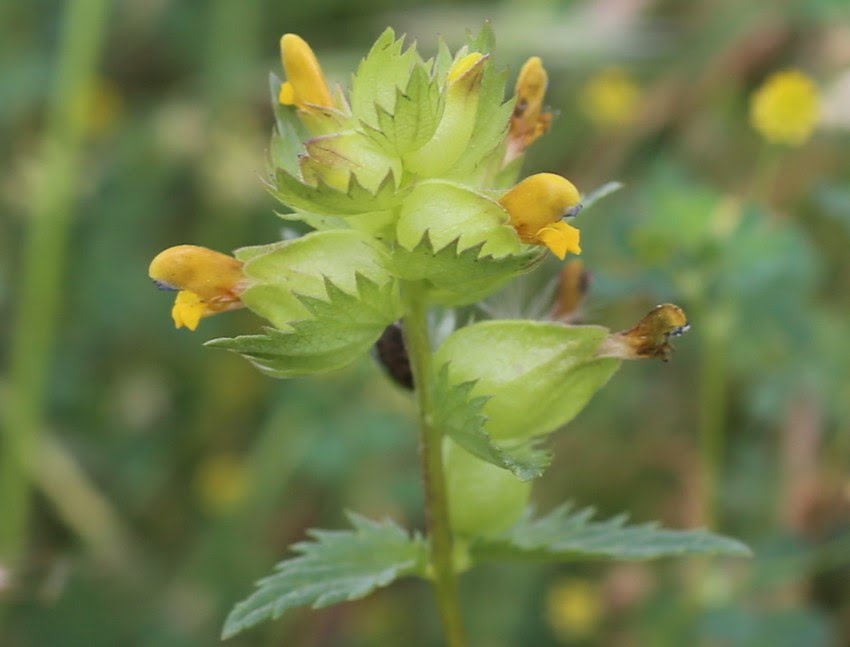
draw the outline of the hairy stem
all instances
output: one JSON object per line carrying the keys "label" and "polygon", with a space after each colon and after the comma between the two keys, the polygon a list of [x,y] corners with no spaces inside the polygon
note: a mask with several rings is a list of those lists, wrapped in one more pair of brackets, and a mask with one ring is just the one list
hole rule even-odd
{"label": "hairy stem", "polygon": [[403,321],[404,338],[411,364],[418,403],[421,463],[425,494],[426,520],[430,541],[431,558],[436,596],[449,647],[463,647],[467,644],[460,610],[457,581],[452,558],[452,537],[448,514],[448,503],[442,453],[442,431],[431,424],[431,396],[428,386],[431,358],[431,352],[426,309],[420,294],[412,285],[407,295],[408,314]]}

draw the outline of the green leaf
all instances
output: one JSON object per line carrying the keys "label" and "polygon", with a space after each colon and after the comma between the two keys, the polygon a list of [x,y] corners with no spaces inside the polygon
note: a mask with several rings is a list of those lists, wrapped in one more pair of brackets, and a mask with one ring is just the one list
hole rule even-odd
{"label": "green leaf", "polygon": [[470,547],[475,558],[488,560],[573,561],[595,559],[646,560],[686,554],[708,554],[741,557],[751,556],[751,550],[740,541],[701,530],[672,530],[660,528],[657,522],[628,526],[626,516],[622,515],[603,521],[593,521],[594,511],[591,507],[578,511],[568,504],[557,508],[542,518],[533,519],[531,510],[512,528],[498,536],[480,540]]}
{"label": "green leaf", "polygon": [[516,232],[509,224],[509,215],[499,203],[478,192],[461,185],[440,180],[433,180],[417,184],[404,201],[397,225],[397,239],[400,245],[408,250],[413,250],[420,244],[427,233],[434,251],[438,251],[456,242],[458,252],[484,243],[481,253],[488,256],[501,257],[518,254],[526,249]]}
{"label": "green leaf", "polygon": [[509,280],[536,267],[545,258],[545,249],[537,247],[516,255],[499,258],[482,254],[483,242],[459,252],[459,238],[436,252],[430,238],[430,233],[426,231],[425,236],[412,251],[398,245],[391,256],[396,276],[409,280],[423,281],[429,290],[429,299],[433,302],[448,306],[457,306],[477,302],[499,289]]}
{"label": "green leaf", "polygon": [[540,449],[535,441],[525,441],[517,443],[496,443],[484,429],[487,419],[481,411],[489,398],[485,396],[471,397],[475,382],[452,384],[449,379],[449,366],[444,364],[432,381],[432,400],[434,404],[433,418],[435,426],[441,429],[459,445],[475,456],[498,467],[508,470],[521,480],[526,481],[541,476],[551,462],[552,456],[548,450]]}
{"label": "green leaf", "polygon": [[418,64],[413,69],[405,91],[397,90],[394,111],[390,112],[380,107],[376,109],[379,128],[371,133],[373,137],[380,136],[376,141],[383,141],[396,155],[402,155],[421,147],[434,135],[441,115],[440,92],[439,86],[431,77],[424,64]]}
{"label": "green leaf", "polygon": [[276,619],[289,609],[309,605],[313,608],[321,608],[344,602],[362,598],[402,577],[413,575],[424,575],[428,558],[426,541],[417,534],[411,535],[392,521],[376,522],[350,512],[348,516],[354,530],[343,531],[312,530],[307,533],[314,541],[297,543],[291,548],[299,556],[278,563],[274,573],[258,582],[258,590],[245,600],[237,604],[226,619],[222,635],[224,640],[264,621]]}
{"label": "green leaf", "polygon": [[450,171],[450,176],[461,178],[473,173],[479,166],[488,164],[492,152],[500,149],[507,134],[515,104],[515,98],[504,101],[507,70],[497,71],[492,63],[484,69],[477,114],[475,120],[475,127],[465,150]]}
{"label": "green leaf", "polygon": [[309,133],[298,118],[295,107],[281,105],[278,98],[282,81],[274,73],[270,73],[269,78],[270,95],[276,122],[276,127],[272,134],[269,152],[269,165],[271,169],[281,168],[292,174],[298,173],[298,155],[303,152],[303,142],[310,137]]}
{"label": "green leaf", "polygon": [[276,328],[287,329],[290,322],[308,316],[308,312],[295,295],[327,300],[326,280],[351,295],[357,294],[358,288],[356,276],[360,274],[374,283],[383,284],[393,280],[388,268],[389,261],[385,249],[368,235],[350,228],[311,233],[295,239],[261,246],[240,249],[237,257],[245,263],[243,270],[251,285],[242,293],[242,300],[245,305],[274,324]]}
{"label": "green leaf", "polygon": [[[216,339],[206,342],[208,346],[237,352],[253,363],[259,370],[274,377],[285,378],[328,372],[344,367],[368,352],[380,336],[387,325],[399,318],[397,287],[393,281],[378,285],[358,273],[355,278],[357,287],[356,294],[350,294],[325,278],[326,299],[295,294],[295,297],[307,313],[305,318],[290,322],[287,330],[265,328],[265,334]],[[251,289],[273,289],[273,286],[259,286]]]}
{"label": "green leaf", "polygon": [[306,154],[299,157],[299,165],[301,176],[308,185],[316,186],[319,180],[339,190],[347,190],[352,177],[356,177],[357,181],[370,193],[374,193],[387,177],[401,178],[402,168],[399,158],[390,156],[370,138],[358,131],[346,131],[312,138],[305,143]]}
{"label": "green leaf", "polygon": [[467,41],[470,51],[475,51],[488,54],[493,52],[496,44],[495,39],[495,35],[492,24],[489,20],[485,20],[479,33],[475,35],[469,30],[467,30]]}
{"label": "green leaf", "polygon": [[347,216],[387,210],[397,205],[406,192],[396,190],[396,181],[391,171],[387,174],[374,191],[370,191],[360,183],[355,174],[349,176],[348,185],[345,191],[339,190],[327,184],[323,179],[319,178],[315,186],[306,184],[292,174],[282,169],[277,169],[272,181],[267,182],[267,188],[272,195],[284,204],[294,209],[322,215],[339,216]]}
{"label": "green leaf", "polygon": [[597,358],[596,353],[608,335],[609,330],[596,326],[568,326],[557,323],[507,320],[481,322],[458,330],[448,337],[435,354],[435,366],[451,365],[451,379],[457,383],[475,382],[471,396],[490,396],[482,411],[489,417],[485,429],[496,440],[519,440],[549,433],[565,425],[577,415],[620,366],[620,360],[609,358]]}
{"label": "green leaf", "polygon": [[352,81],[351,96],[352,113],[362,122],[374,128],[379,128],[377,109],[381,108],[389,114],[393,113],[398,89],[402,90],[408,86],[412,67],[422,61],[413,46],[403,52],[403,37],[396,40],[394,31],[388,27],[375,43],[366,57],[362,60]]}

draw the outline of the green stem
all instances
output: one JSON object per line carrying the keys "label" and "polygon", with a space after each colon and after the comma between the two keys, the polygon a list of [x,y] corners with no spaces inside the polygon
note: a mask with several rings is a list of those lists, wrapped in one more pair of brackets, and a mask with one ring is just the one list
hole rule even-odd
{"label": "green stem", "polygon": [[425,493],[426,519],[430,541],[431,558],[436,596],[449,647],[463,647],[467,644],[460,610],[457,580],[452,557],[452,535],[448,515],[448,502],[442,452],[442,431],[431,424],[431,395],[428,386],[432,355],[427,320],[427,310],[420,293],[411,285],[407,296],[408,314],[403,321],[405,343],[412,369],[418,402],[421,462]]}
{"label": "green stem", "polygon": [[718,522],[718,493],[719,485],[722,481],[722,459],[724,448],[724,436],[727,414],[726,376],[727,326],[725,315],[722,309],[714,312],[706,312],[703,322],[701,370],[699,386],[700,392],[700,452],[702,483],[702,500],[703,520],[707,527],[716,529]]}
{"label": "green stem", "polygon": [[39,440],[44,421],[43,408],[50,358],[59,310],[69,222],[80,169],[79,151],[89,123],[88,101],[91,97],[108,4],[107,0],[75,0],[67,4],[44,137],[44,179],[32,196],[30,218],[18,276],[19,299],[12,336],[9,380],[10,390],[2,433],[0,463],[0,558],[14,569],[23,553],[28,525],[30,482],[30,470],[41,444]]}

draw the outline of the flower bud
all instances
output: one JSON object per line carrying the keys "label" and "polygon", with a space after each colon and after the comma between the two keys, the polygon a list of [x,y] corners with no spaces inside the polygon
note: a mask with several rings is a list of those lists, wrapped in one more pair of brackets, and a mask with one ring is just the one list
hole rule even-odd
{"label": "flower bud", "polygon": [[310,110],[311,106],[320,107],[332,107],[333,103],[328,85],[319,63],[312,49],[302,38],[294,34],[285,34],[280,41],[281,57],[287,80],[281,87],[279,97],[280,103],[286,105],[294,105],[301,110]]}
{"label": "flower bud", "polygon": [[539,57],[531,57],[524,65],[519,75],[515,90],[516,102],[513,114],[511,118],[507,152],[504,160],[505,164],[520,156],[532,143],[550,129],[552,120],[552,113],[543,111],[543,103],[548,84],[548,75]]}

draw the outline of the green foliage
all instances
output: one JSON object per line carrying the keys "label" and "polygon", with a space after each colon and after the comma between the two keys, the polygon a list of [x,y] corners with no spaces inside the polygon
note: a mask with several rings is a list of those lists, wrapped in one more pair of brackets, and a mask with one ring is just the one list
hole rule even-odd
{"label": "green foliage", "polygon": [[279,168],[275,172],[272,180],[266,185],[270,193],[282,203],[292,208],[323,215],[338,216],[349,216],[390,209],[396,206],[404,196],[404,190],[396,190],[396,180],[392,173],[388,173],[373,192],[365,188],[353,172],[349,177],[346,190],[340,190],[326,183],[322,178],[318,178],[315,186],[305,184],[289,172]]}
{"label": "green foliage", "polygon": [[432,399],[435,404],[433,415],[435,425],[467,451],[480,459],[512,472],[519,479],[525,481],[539,477],[550,463],[552,457],[550,452],[539,448],[535,440],[519,442],[495,442],[484,429],[487,418],[481,412],[488,399],[487,396],[469,397],[476,383],[472,382],[453,384],[449,380],[450,365],[443,365],[434,379],[432,386]]}
{"label": "green foliage", "polygon": [[392,153],[401,156],[422,146],[431,138],[436,130],[441,115],[440,104],[440,89],[438,84],[432,79],[423,65],[418,65],[413,68],[404,93],[398,88],[393,112],[389,112],[381,107],[377,108],[378,129],[372,129],[367,127],[365,131],[379,143],[387,147]]}
{"label": "green foliage", "polygon": [[596,352],[609,333],[606,329],[595,326],[565,326],[561,324],[529,321],[486,321],[463,328],[453,333],[438,350],[435,356],[436,366],[451,365],[451,379],[457,383],[474,382],[472,396],[490,396],[482,411],[489,417],[484,429],[496,440],[525,439],[551,432],[571,421],[620,366],[620,361],[612,358],[596,358]]}
{"label": "green foliage", "polygon": [[290,322],[286,331],[267,327],[264,334],[215,339],[207,342],[208,346],[234,351],[242,355],[265,373],[274,377],[285,378],[325,372],[344,367],[365,354],[378,339],[386,326],[397,318],[395,287],[393,283],[377,284],[357,273],[356,278],[357,294],[349,294],[325,278],[326,299],[295,295],[311,317]]}
{"label": "green foliage", "polygon": [[701,530],[682,531],[663,529],[654,523],[627,526],[627,516],[622,515],[603,521],[593,521],[594,510],[590,507],[578,511],[568,504],[558,507],[544,517],[533,519],[531,510],[514,526],[499,536],[476,541],[471,547],[474,558],[481,559],[562,562],[597,559],[644,560],[690,554],[748,557],[752,554],[748,547],[736,540]]}
{"label": "green foliage", "polygon": [[388,114],[394,113],[398,91],[408,89],[412,70],[417,63],[421,66],[421,60],[413,47],[403,51],[403,37],[396,40],[394,31],[388,27],[377,40],[367,55],[361,62],[352,80],[351,93],[351,105],[354,115],[364,123],[374,128],[380,128],[378,113],[382,110]]}
{"label": "green foliage", "polygon": [[459,251],[459,238],[438,250],[434,248],[429,231],[426,231],[421,241],[411,250],[399,245],[393,250],[392,259],[395,274],[401,279],[421,281],[429,292],[429,300],[447,306],[459,306],[479,301],[500,288],[508,280],[537,266],[546,255],[542,248],[534,248],[525,253],[497,259],[482,253],[484,242]]}
{"label": "green foliage", "polygon": [[351,512],[348,516],[354,531],[313,530],[308,532],[314,541],[295,544],[291,549],[300,556],[278,563],[274,574],[259,581],[257,591],[244,601],[237,604],[226,619],[222,637],[227,639],[266,620],[277,618],[289,609],[309,605],[313,608],[320,608],[365,597],[378,588],[384,587],[401,577],[412,575],[424,575],[427,561],[427,543],[417,534],[411,535],[391,521],[376,522]]}

